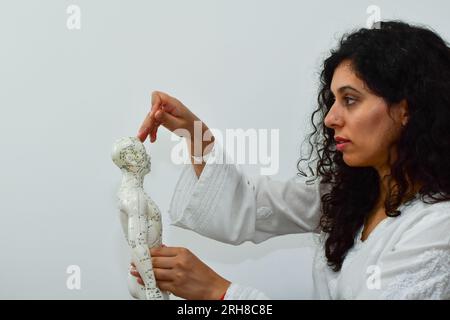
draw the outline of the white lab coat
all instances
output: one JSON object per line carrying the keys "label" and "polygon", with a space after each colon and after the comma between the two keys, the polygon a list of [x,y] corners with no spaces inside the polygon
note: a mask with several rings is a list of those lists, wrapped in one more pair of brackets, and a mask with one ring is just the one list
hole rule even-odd
{"label": "white lab coat", "polygon": [[[308,185],[305,178],[296,176],[284,182],[275,181],[266,176],[248,177],[228,156],[217,140],[200,177],[196,176],[192,165],[185,165],[176,186],[170,206],[169,213],[173,224],[196,232],[207,237],[230,244],[239,244],[245,241],[257,243],[278,235],[311,232],[316,234],[316,246],[313,268],[315,295],[318,299],[450,299],[450,201],[428,205],[417,197],[399,208],[403,213],[398,217],[383,219],[364,242],[360,241],[362,229],[357,234],[354,247],[348,252],[340,272],[335,272],[327,265],[323,245],[326,235],[318,229],[321,212],[321,196],[328,188],[318,182]],[[234,282],[227,291],[225,299],[266,299],[267,295],[257,290]]]}

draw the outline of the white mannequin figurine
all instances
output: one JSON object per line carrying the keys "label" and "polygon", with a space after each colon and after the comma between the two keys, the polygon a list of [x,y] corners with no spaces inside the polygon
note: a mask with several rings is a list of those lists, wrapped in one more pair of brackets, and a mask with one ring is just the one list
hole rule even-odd
{"label": "white mannequin figurine", "polygon": [[168,300],[168,294],[160,290],[156,285],[149,249],[150,248],[161,246],[162,240],[162,231],[161,214],[159,208],[145,192],[143,188],[143,184],[144,176],[151,171],[151,166],[150,157],[146,152],[144,145],[135,137],[127,137],[117,140],[114,144],[112,154],[112,160],[121,170],[123,174],[122,184],[118,192],[120,215],[121,224],[127,241],[131,249],[132,261],[140,274],[146,286],[139,285],[134,277],[128,273],[128,285],[130,293],[135,299],[150,300]]}

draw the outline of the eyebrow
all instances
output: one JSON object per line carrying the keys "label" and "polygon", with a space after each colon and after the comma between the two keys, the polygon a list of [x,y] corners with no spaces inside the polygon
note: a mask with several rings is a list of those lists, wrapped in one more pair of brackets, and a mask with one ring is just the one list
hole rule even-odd
{"label": "eyebrow", "polygon": [[349,90],[354,91],[360,94],[361,94],[363,93],[354,88],[348,85],[341,87],[338,89],[339,94],[340,93],[341,93],[346,90]]}

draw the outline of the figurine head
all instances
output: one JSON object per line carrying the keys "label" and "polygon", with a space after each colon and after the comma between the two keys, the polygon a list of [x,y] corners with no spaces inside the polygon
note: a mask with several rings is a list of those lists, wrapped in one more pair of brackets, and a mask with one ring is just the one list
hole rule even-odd
{"label": "figurine head", "polygon": [[150,172],[151,168],[151,163],[150,156],[146,152],[145,147],[139,139],[135,137],[125,137],[119,139],[114,143],[112,152],[111,156],[114,163],[123,171],[130,172],[130,173],[144,175]]}

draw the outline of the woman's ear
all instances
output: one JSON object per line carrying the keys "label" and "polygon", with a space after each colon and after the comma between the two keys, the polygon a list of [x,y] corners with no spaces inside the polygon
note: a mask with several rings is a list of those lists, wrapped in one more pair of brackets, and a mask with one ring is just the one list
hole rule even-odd
{"label": "woman's ear", "polygon": [[398,107],[399,106],[400,121],[402,126],[405,127],[409,120],[409,111],[408,104],[405,98],[399,103]]}

